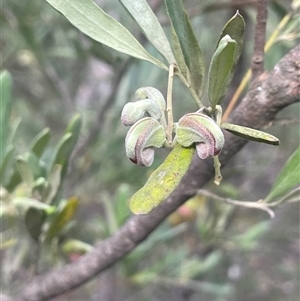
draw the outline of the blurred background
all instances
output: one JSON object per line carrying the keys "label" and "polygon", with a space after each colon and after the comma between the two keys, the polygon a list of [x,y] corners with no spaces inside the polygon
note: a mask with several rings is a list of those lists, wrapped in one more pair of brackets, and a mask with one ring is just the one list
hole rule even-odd
{"label": "blurred background", "polygon": [[[1,289],[4,294],[13,295],[35,274],[43,273],[75,260],[98,242],[112,235],[130,216],[128,202],[132,194],[143,185],[150,174],[165,158],[167,150],[157,150],[154,165],[147,169],[132,164],[125,155],[124,140],[128,129],[120,123],[121,110],[125,103],[133,100],[135,90],[144,86],[154,86],[166,95],[167,73],[149,63],[130,58],[91,40],[74,27],[45,1],[35,0],[28,1],[4,0],[1,4],[1,68],[9,71],[12,77],[12,105],[9,122],[10,130],[13,134],[10,142],[14,147],[3,181],[1,208]],[[275,218],[271,220],[267,213],[259,210],[232,206],[202,197],[195,197],[189,201],[152,233],[148,239],[129,255],[110,269],[74,291],[63,295],[55,300],[140,301],[258,301],[299,301],[299,264],[300,248],[299,225],[299,203],[285,204],[275,209]],[[299,102],[283,110],[275,123],[266,130],[280,139],[282,145],[278,147],[250,142],[223,170],[223,183],[217,188],[212,182],[205,188],[220,196],[246,201],[256,201],[266,196],[283,165],[299,144]],[[36,236],[29,221],[37,218],[28,214],[28,206],[18,206],[10,200],[19,197],[34,198],[33,192],[21,178],[9,187],[15,164],[15,158],[28,152],[35,136],[48,127],[52,136],[40,160],[47,163],[60,142],[72,117],[81,114],[82,124],[76,145],[68,152],[69,163],[54,203],[64,213],[69,208],[70,215],[62,214],[63,220],[59,226],[49,218],[43,218]],[[238,9],[246,20],[246,33],[244,49],[232,85],[224,102],[226,106],[250,65],[256,13],[254,0],[242,1],[209,1],[185,0],[185,4],[204,54],[207,68],[222,28]],[[266,56],[265,66],[268,71],[291,49],[299,42],[299,11],[283,29],[276,42]],[[155,56],[160,56],[147,42],[137,26],[117,0],[99,1],[98,4],[121,23]],[[291,0],[270,0],[268,6],[267,39],[272,34],[282,19],[291,9]],[[197,107],[181,83],[174,79],[174,112],[176,120],[185,113],[195,111]],[[162,0],[148,0],[170,38],[170,26]],[[56,230],[44,240],[45,234],[55,224]]]}

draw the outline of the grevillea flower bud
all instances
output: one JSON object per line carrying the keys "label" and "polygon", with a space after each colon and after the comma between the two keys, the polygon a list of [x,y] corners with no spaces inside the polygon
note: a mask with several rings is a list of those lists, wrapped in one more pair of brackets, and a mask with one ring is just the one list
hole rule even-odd
{"label": "grevillea flower bud", "polygon": [[163,114],[158,104],[155,100],[149,99],[145,99],[138,101],[134,102],[130,102],[125,105],[122,111],[121,117],[121,121],[124,125],[129,126],[127,125],[132,125],[139,120],[144,117],[144,116],[147,112],[149,115],[157,120],[159,120]]}
{"label": "grevillea flower bud", "polygon": [[128,132],[125,141],[126,156],[134,163],[144,166],[149,166],[153,163],[154,157],[154,147],[158,148],[162,147],[165,142],[166,138],[166,134],[161,124],[155,119],[151,117],[145,117],[140,120],[133,125]]}
{"label": "grevillea flower bud", "polygon": [[197,113],[190,113],[183,116],[178,122],[176,129],[176,139],[178,143],[185,147],[187,147],[195,143],[198,156],[202,159],[217,155],[221,150],[224,145],[224,136],[220,128],[213,119],[204,114],[195,112]]}

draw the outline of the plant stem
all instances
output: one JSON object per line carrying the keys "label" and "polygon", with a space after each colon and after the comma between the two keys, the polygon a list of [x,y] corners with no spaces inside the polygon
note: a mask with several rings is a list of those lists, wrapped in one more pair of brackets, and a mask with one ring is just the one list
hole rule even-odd
{"label": "plant stem", "polygon": [[175,70],[175,76],[176,74],[187,88],[188,88],[191,95],[197,104],[199,108],[203,107],[203,105],[197,94],[194,89],[192,89],[190,85],[186,79],[182,74],[182,73]]}
{"label": "plant stem", "polygon": [[174,123],[173,118],[172,99],[173,82],[174,74],[174,64],[171,64],[169,67],[168,85],[167,92],[167,110],[166,108],[167,114],[167,130],[166,132],[167,136],[167,140],[170,146],[172,144],[173,138],[173,125]]}
{"label": "plant stem", "polygon": [[218,155],[213,157],[214,162],[215,174],[214,183],[217,185],[219,185],[222,180],[221,169],[221,163],[220,163]]}

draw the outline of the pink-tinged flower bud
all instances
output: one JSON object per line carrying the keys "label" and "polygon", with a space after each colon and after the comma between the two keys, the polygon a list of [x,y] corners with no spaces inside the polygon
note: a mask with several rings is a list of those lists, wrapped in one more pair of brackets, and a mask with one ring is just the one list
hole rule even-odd
{"label": "pink-tinged flower bud", "polygon": [[127,125],[132,125],[139,120],[143,118],[146,113],[150,114],[149,115],[157,120],[159,120],[163,114],[157,102],[151,99],[145,99],[134,102],[130,102],[125,105],[122,111],[121,117],[121,121],[124,125],[129,126]]}
{"label": "pink-tinged flower bud", "polygon": [[161,92],[157,89],[153,87],[141,87],[143,88],[139,88],[135,93],[135,96],[137,100],[150,99],[154,100],[158,105],[161,111],[164,112],[166,108],[166,102],[164,97]]}
{"label": "pink-tinged flower bud", "polygon": [[163,127],[158,121],[151,117],[145,117],[140,120],[133,125],[128,132],[125,141],[126,156],[134,163],[144,166],[149,166],[153,163],[154,157],[154,147],[158,148],[162,147],[166,140],[166,134]]}
{"label": "pink-tinged flower bud", "polygon": [[191,146],[195,142],[196,150],[198,155],[201,159],[205,159],[211,156],[216,156],[220,152],[224,145],[224,136],[220,128],[213,119],[204,114],[200,113],[190,113],[183,116],[178,122],[176,130],[176,139],[178,143],[185,147]]}

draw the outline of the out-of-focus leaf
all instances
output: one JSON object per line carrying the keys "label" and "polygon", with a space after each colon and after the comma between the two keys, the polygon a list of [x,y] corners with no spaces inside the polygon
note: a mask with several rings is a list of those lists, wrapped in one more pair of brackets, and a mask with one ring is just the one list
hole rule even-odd
{"label": "out-of-focus leaf", "polygon": [[31,237],[37,242],[41,233],[43,223],[44,223],[46,217],[46,213],[42,210],[40,210],[34,207],[30,207],[27,211],[25,215],[25,224],[28,231]]}
{"label": "out-of-focus leaf", "polygon": [[60,186],[61,178],[61,169],[62,169],[61,165],[56,164],[53,168],[51,173],[48,179],[49,189],[48,195],[45,198],[44,202],[48,204],[51,204],[53,199],[54,199]]}
{"label": "out-of-focus leaf", "polygon": [[9,163],[11,158],[14,151],[14,149],[13,145],[8,145],[4,151],[4,154],[0,154],[1,158],[0,169],[0,181],[1,185],[5,185],[8,181],[8,180],[5,173],[7,169],[7,167]]}
{"label": "out-of-focus leaf", "polygon": [[39,158],[41,157],[49,141],[51,136],[49,128],[45,128],[36,136],[35,137],[31,143],[30,150]]}
{"label": "out-of-focus leaf", "polygon": [[215,108],[217,104],[219,104],[222,97],[224,96],[230,76],[234,61],[235,51],[236,47],[236,43],[228,34],[222,38],[212,58],[210,65],[208,77],[208,95],[212,108]]}
{"label": "out-of-focus leaf", "polygon": [[36,179],[32,186],[32,193],[34,196],[38,193],[41,198],[42,198],[41,201],[44,201],[44,197],[49,190],[49,185],[47,181],[44,177],[40,177]]}
{"label": "out-of-focus leaf", "polygon": [[74,239],[69,239],[63,244],[62,249],[64,252],[68,254],[73,253],[83,254],[92,250],[93,248],[93,246],[82,241]]}
{"label": "out-of-focus leaf", "polygon": [[[3,240],[3,239],[2,237],[0,244],[0,250],[4,250],[10,248],[14,246],[18,243],[18,239],[14,238],[9,239],[7,240]],[[0,215],[1,217],[1,213]]]}
{"label": "out-of-focus leaf", "polygon": [[38,201],[36,199],[24,197],[17,197],[12,199],[12,203],[17,206],[24,207],[22,208],[27,208],[32,207],[40,210],[44,210],[47,214],[51,214],[55,211],[55,207],[46,204]]}
{"label": "out-of-focus leaf", "polygon": [[57,235],[62,228],[66,225],[66,223],[70,221],[74,215],[78,206],[78,198],[74,196],[74,197],[69,198],[68,200],[62,201],[58,208],[56,213],[53,217],[50,223],[50,225],[48,229],[46,234],[46,238],[50,240]]}
{"label": "out-of-focus leaf", "polygon": [[24,180],[30,187],[34,181],[34,177],[33,172],[30,167],[29,163],[23,157],[19,156],[16,161],[16,162],[19,172]]}
{"label": "out-of-focus leaf", "polygon": [[72,135],[72,143],[73,141],[72,149],[73,151],[73,148],[77,142],[79,137],[82,124],[82,118],[80,114],[75,114],[69,122],[66,128],[65,133],[71,133]]}
{"label": "out-of-focus leaf", "polygon": [[189,69],[191,77],[191,87],[195,90],[197,94],[201,97],[203,92],[203,88],[205,71],[205,67],[202,52],[187,15],[184,9],[183,4],[181,0],[173,1],[175,0],[165,0],[166,5],[168,14],[170,18],[172,25],[178,38],[185,61],[186,64]]}
{"label": "out-of-focus leaf", "polygon": [[146,0],[134,0],[136,1],[128,0],[119,0],[139,25],[148,39],[152,44],[165,58],[169,64],[175,63],[175,59],[171,48],[168,40],[163,29],[162,28],[156,16],[149,5]]}
{"label": "out-of-focus leaf", "polygon": [[10,131],[8,139],[7,144],[12,144],[13,141],[15,137],[17,131],[21,122],[21,118],[16,118],[18,119],[15,119],[12,123],[10,127]]}
{"label": "out-of-focus leaf", "polygon": [[34,153],[30,151],[28,151],[23,155],[23,159],[28,162],[29,165],[34,177],[34,179],[37,179],[39,177],[46,176],[46,170],[45,166],[42,165],[42,163]]}
{"label": "out-of-focus leaf", "polygon": [[167,66],[149,54],[143,47],[126,28],[113,18],[104,12],[96,3],[91,0],[45,0],[62,14],[75,26],[84,33],[93,39],[110,47],[118,51],[140,59],[148,61],[166,70],[168,70]]}
{"label": "out-of-focus leaf", "polygon": [[280,141],[274,136],[265,132],[258,130],[246,127],[228,123],[223,123],[222,122],[221,127],[230,132],[233,134],[246,139],[258,142],[260,142],[273,145],[279,145]]}
{"label": "out-of-focus leaf", "polygon": [[130,207],[131,211],[135,214],[146,214],[150,212],[153,208],[157,206],[165,200],[172,192],[178,185],[181,179],[186,172],[190,164],[193,155],[195,150],[193,147],[189,148],[185,148],[180,146],[181,145],[176,145],[170,153],[164,162],[153,172],[144,186],[133,195],[130,201]]}
{"label": "out-of-focus leaf", "polygon": [[67,169],[69,158],[77,142],[80,132],[82,121],[80,114],[76,114],[70,121],[67,126],[65,132],[65,133],[58,143],[55,149],[53,163],[50,165],[51,167],[50,171],[52,171],[55,165],[58,164],[62,166],[61,177],[63,178],[67,170]]}
{"label": "out-of-focus leaf", "polygon": [[130,215],[130,211],[127,202],[130,197],[132,193],[130,186],[127,184],[121,184],[118,188],[116,192],[114,206],[114,211],[118,226],[120,227],[128,217]]}
{"label": "out-of-focus leaf", "polygon": [[237,244],[240,249],[245,250],[250,250],[254,249],[257,245],[261,236],[268,231],[270,227],[270,223],[265,221],[263,221],[251,227],[245,232],[244,233],[233,238],[233,241]]}
{"label": "out-of-focus leaf", "polygon": [[239,13],[238,10],[235,15],[226,23],[222,31],[217,45],[218,45],[220,41],[224,36],[229,35],[232,39],[236,41],[236,46],[234,58],[233,68],[237,63],[239,58],[242,51],[244,39],[245,29],[245,22],[243,18]]}
{"label": "out-of-focus leaf", "polygon": [[7,141],[9,129],[9,121],[12,104],[11,101],[12,78],[8,71],[1,71],[0,74],[0,101],[1,105],[0,114],[0,164],[2,164],[3,158],[4,160],[3,155],[7,146]]}
{"label": "out-of-focus leaf", "polygon": [[270,201],[282,196],[291,190],[295,186],[300,184],[300,146],[299,146],[286,162],[276,179],[268,195],[265,199],[265,202],[270,202]]}
{"label": "out-of-focus leaf", "polygon": [[20,184],[22,180],[22,178],[16,164],[16,168],[14,168],[13,173],[8,182],[5,186],[6,189],[10,192],[12,192],[16,187],[16,186]]}
{"label": "out-of-focus leaf", "polygon": [[52,171],[55,165],[61,165],[63,170],[66,163],[69,158],[68,158],[73,146],[72,135],[71,133],[67,133],[63,135],[63,136],[60,140],[55,148],[52,162],[54,163],[50,164],[50,172]]}

